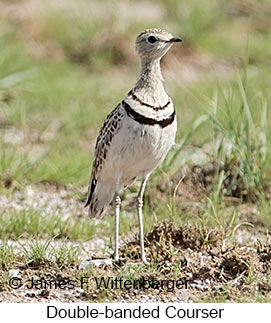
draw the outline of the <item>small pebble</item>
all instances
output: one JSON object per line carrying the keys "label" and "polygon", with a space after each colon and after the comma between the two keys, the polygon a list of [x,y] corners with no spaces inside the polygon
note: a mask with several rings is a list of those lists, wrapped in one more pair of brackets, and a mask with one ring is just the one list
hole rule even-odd
{"label": "small pebble", "polygon": [[82,270],[86,271],[90,268],[97,267],[105,266],[106,265],[112,267],[113,265],[112,260],[110,259],[96,259],[94,260],[86,260],[82,262],[79,266],[79,269]]}
{"label": "small pebble", "polygon": [[19,270],[17,269],[10,269],[8,273],[10,278],[16,277],[20,277],[19,272]]}

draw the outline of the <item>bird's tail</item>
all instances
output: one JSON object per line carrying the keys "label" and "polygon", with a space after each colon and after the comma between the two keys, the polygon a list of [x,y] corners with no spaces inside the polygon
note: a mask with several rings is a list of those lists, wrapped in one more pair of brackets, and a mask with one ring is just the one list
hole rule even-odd
{"label": "bird's tail", "polygon": [[92,182],[90,186],[88,197],[85,206],[89,206],[89,216],[92,218],[101,218],[107,207],[112,200],[115,192],[115,184],[112,182],[107,182],[105,181],[103,182],[99,180],[98,182]]}

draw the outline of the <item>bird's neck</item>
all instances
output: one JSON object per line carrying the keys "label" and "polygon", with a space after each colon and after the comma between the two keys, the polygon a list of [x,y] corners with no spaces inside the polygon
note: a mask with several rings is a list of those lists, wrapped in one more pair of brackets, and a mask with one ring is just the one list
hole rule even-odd
{"label": "bird's neck", "polygon": [[147,60],[141,59],[141,70],[134,88],[134,92],[140,97],[140,99],[147,103],[152,105],[157,106],[165,104],[168,100],[168,96],[165,91],[163,84],[163,78],[160,65],[160,58],[153,60]]}

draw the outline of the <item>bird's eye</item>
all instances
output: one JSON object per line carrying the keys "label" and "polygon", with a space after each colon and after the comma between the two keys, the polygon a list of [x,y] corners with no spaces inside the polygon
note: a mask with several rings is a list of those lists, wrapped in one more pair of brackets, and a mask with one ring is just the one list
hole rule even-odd
{"label": "bird's eye", "polygon": [[156,42],[157,40],[157,38],[153,36],[149,36],[147,40],[148,40],[148,42],[152,44]]}

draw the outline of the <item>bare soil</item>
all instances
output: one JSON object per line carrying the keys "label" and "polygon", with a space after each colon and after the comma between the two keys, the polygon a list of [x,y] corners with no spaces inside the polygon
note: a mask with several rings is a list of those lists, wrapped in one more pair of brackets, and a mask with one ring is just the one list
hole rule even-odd
{"label": "bare soil", "polygon": [[[16,267],[24,285],[17,289],[11,288],[7,281],[10,277],[4,277],[0,285],[1,293],[0,297],[2,302],[48,302],[52,301],[73,302],[98,302],[102,301],[117,302],[167,302],[172,301],[181,302],[202,301],[216,297],[222,301],[235,301],[247,299],[254,295],[263,295],[266,301],[270,300],[271,292],[270,276],[271,254],[271,245],[268,239],[263,243],[259,241],[252,246],[240,245],[226,239],[219,231],[185,225],[178,227],[170,222],[164,222],[155,226],[145,237],[145,250],[148,259],[152,261],[152,265],[148,266],[141,265],[139,259],[139,240],[135,239],[128,242],[121,248],[121,260],[112,267],[95,268],[86,272],[80,270],[78,265],[63,266],[59,263],[43,262],[25,262],[24,258],[19,258]],[[180,280],[184,283],[182,287],[171,290],[162,286],[158,288],[139,288],[121,289],[117,287],[98,288],[94,280],[101,277],[131,279],[154,281],[175,281]],[[36,281],[35,287],[27,288],[31,284],[28,280],[34,277]],[[88,283],[82,287],[80,283],[83,276]],[[52,286],[44,285],[45,281],[53,280]],[[70,288],[67,282],[73,281],[75,285]],[[133,279],[128,274],[134,273]],[[43,279],[43,286],[38,282]],[[135,269],[140,266],[140,271]],[[155,270],[152,268],[155,263]]]}

